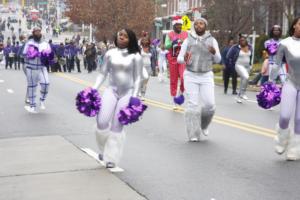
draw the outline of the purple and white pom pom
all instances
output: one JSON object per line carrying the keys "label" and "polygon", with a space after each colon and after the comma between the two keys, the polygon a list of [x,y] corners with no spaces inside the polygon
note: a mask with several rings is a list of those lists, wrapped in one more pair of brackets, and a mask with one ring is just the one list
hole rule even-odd
{"label": "purple and white pom pom", "polygon": [[135,122],[139,120],[143,113],[147,108],[147,106],[140,101],[140,99],[133,97],[131,97],[129,104],[129,105],[122,109],[120,111],[118,115],[119,122],[124,125],[127,125]]}
{"label": "purple and white pom pom", "polygon": [[261,90],[259,94],[256,95],[258,104],[261,107],[265,109],[269,109],[279,104],[281,100],[281,90],[277,87],[275,83],[270,82],[266,82],[261,86]]}
{"label": "purple and white pom pom", "polygon": [[269,54],[271,55],[275,55],[277,53],[278,45],[279,47],[278,43],[279,42],[277,42],[273,40],[271,41],[267,44],[267,49]]}
{"label": "purple and white pom pom", "polygon": [[78,93],[76,99],[76,106],[78,111],[83,114],[89,117],[93,117],[97,115],[101,107],[101,98],[97,90],[96,89],[88,88]]}
{"label": "purple and white pom pom", "polygon": [[173,100],[174,102],[174,103],[178,105],[182,105],[183,104],[185,99],[183,95],[181,94],[180,96],[176,97],[175,96]]}
{"label": "purple and white pom pom", "polygon": [[29,45],[26,53],[26,58],[29,59],[35,59],[35,58],[40,56],[40,55],[39,51],[37,47],[33,45]]}

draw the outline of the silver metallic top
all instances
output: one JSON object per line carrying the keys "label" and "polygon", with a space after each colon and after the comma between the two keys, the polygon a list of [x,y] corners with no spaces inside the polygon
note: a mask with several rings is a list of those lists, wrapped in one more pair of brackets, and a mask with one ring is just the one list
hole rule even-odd
{"label": "silver metallic top", "polygon": [[238,58],[236,62],[236,65],[241,65],[247,68],[251,67],[250,66],[251,53],[250,49],[248,52],[245,52],[241,50],[240,51]]}
{"label": "silver metallic top", "polygon": [[[290,37],[287,38],[281,41],[277,52],[277,64],[282,67],[283,58],[285,58],[288,65],[288,79],[294,84],[297,89],[300,89],[300,38]],[[274,70],[279,70],[279,66],[278,68]]]}
{"label": "silver metallic top", "polygon": [[117,94],[121,96],[127,93],[132,89],[132,96],[135,97],[137,96],[139,91],[142,74],[142,59],[139,53],[129,54],[127,49],[114,48],[106,52],[104,57],[104,61],[100,68],[100,73],[97,78],[95,84],[92,88],[98,89],[103,83],[109,74],[109,87],[111,87],[115,90]]}

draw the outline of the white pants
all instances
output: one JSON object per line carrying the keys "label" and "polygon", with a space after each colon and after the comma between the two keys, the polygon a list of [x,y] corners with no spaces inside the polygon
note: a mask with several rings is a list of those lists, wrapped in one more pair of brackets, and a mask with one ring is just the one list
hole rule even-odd
{"label": "white pants", "polygon": [[246,91],[248,84],[250,68],[250,66],[248,67],[236,64],[235,69],[237,73],[240,77],[240,81],[239,96],[245,95]]}
{"label": "white pants", "polygon": [[41,92],[40,101],[45,101],[46,98],[48,93],[49,87],[49,80],[48,73],[46,67],[44,67],[36,69],[32,69],[28,67],[26,67],[27,87],[27,92],[28,98],[30,102],[30,106],[32,107],[36,107],[36,92],[38,84],[40,84],[41,87],[40,94]]}
{"label": "white pants", "polygon": [[159,60],[158,62],[159,72],[158,77],[159,81],[165,81],[165,80],[167,76],[167,62],[164,60]]}
{"label": "white pants", "polygon": [[143,96],[144,98],[147,89],[147,85],[150,78],[150,76],[152,72],[151,66],[143,66],[143,70],[142,79],[140,91],[141,91],[141,96]]}
{"label": "white pants", "polygon": [[126,135],[124,131],[120,132],[113,132],[108,129],[103,130],[99,130],[96,126],[96,132],[95,130],[97,144],[99,149],[101,152],[103,156],[103,161],[107,163],[107,162],[111,162],[116,164],[117,166],[122,156],[125,142]]}
{"label": "white pants", "polygon": [[[214,83],[214,76],[212,71],[205,73],[196,73],[185,70],[184,73],[184,80],[185,90],[187,101],[187,106],[185,112],[185,118],[187,131],[189,139],[194,137],[198,137],[202,130],[207,129],[212,119],[215,112],[215,106]],[[200,109],[200,99],[202,103],[202,105]]]}
{"label": "white pants", "polygon": [[130,98],[132,95],[132,90],[128,90],[128,92],[121,96],[117,94],[114,88],[109,87],[105,89],[105,90],[102,96],[102,106],[97,116],[96,140],[99,148],[102,154],[103,154],[103,158],[105,162],[112,162],[116,164],[120,161],[122,154],[124,146],[126,136],[123,130],[123,125],[119,122],[118,118],[118,114],[122,108],[126,107],[129,104]]}

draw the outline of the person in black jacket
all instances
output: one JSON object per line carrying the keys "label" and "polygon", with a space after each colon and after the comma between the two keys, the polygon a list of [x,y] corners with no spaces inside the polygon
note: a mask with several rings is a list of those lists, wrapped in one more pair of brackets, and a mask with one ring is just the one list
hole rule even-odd
{"label": "person in black jacket", "polygon": [[229,82],[230,76],[232,79],[232,94],[235,95],[237,94],[237,90],[236,92],[237,86],[237,74],[235,69],[234,66],[229,65],[228,60],[226,57],[227,54],[229,50],[234,44],[234,41],[231,37],[228,41],[228,45],[225,47],[223,49],[221,54],[222,58],[222,63],[224,67],[223,72],[224,90],[224,94],[228,94],[227,93]]}

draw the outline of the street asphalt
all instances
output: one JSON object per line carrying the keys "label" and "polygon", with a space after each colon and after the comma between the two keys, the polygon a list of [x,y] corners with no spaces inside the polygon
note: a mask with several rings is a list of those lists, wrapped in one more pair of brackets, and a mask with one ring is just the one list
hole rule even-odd
{"label": "street asphalt", "polygon": [[[138,122],[125,128],[128,135],[123,158],[119,166],[126,171],[114,174],[145,198],[152,200],[200,200],[241,200],[275,200],[279,199],[298,200],[300,196],[298,188],[300,175],[299,162],[286,162],[284,156],[279,156],[274,153],[273,146],[274,127],[278,119],[279,106],[270,111],[259,108],[255,102],[255,93],[247,92],[250,100],[242,104],[236,104],[233,94],[224,95],[222,87],[216,86],[215,91],[217,106],[217,112],[210,129],[210,136],[197,143],[188,143],[186,137],[183,112],[172,112],[171,101],[169,94],[168,83],[159,83],[157,79],[153,77],[150,81],[146,96],[146,102],[149,106],[142,119]],[[88,118],[78,113],[75,107],[75,97],[78,92],[92,84],[95,80],[97,73],[50,74],[50,92],[46,103],[47,109],[36,115],[29,114],[23,109],[26,84],[24,74],[20,71],[4,70],[2,65],[0,71],[0,118],[1,122],[0,133],[0,139],[40,136],[60,136],[80,148],[88,148],[98,153],[92,128],[95,124],[95,118]]]}

